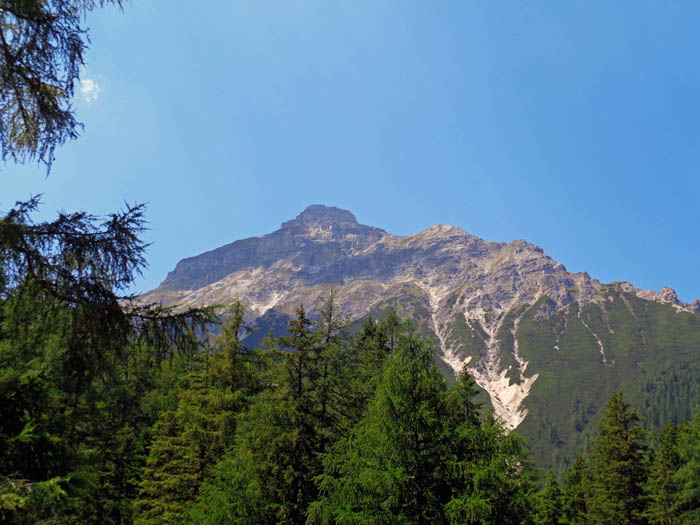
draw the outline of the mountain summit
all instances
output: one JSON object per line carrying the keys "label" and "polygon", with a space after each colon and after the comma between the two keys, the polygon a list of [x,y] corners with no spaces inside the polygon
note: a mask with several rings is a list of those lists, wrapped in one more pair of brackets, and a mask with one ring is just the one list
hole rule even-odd
{"label": "mountain summit", "polygon": [[389,307],[395,307],[401,316],[413,319],[423,332],[436,336],[436,361],[450,375],[466,366],[489,397],[496,413],[510,429],[517,427],[527,434],[551,434],[564,455],[578,445],[588,424],[613,391],[657,372],[664,362],[696,362],[700,338],[700,303],[680,303],[672,289],[664,288],[658,293],[642,290],[624,282],[604,284],[585,273],[571,273],[536,246],[525,241],[487,242],[454,226],[436,225],[414,235],[396,236],[375,227],[359,224],[351,211],[314,204],[270,234],[242,240],[179,262],[157,289],[143,296],[146,301],[159,301],[167,305],[196,305],[225,304],[238,295],[249,305],[249,321],[260,328],[257,333],[264,335],[269,328],[282,333],[300,303],[313,313],[321,296],[336,288],[340,311],[352,321],[379,315]]}
{"label": "mountain summit", "polygon": [[349,211],[334,207],[330,207],[322,205],[310,205],[293,220],[283,223],[281,229],[302,228],[314,225],[331,224],[357,224],[356,217]]}
{"label": "mountain summit", "polygon": [[294,219],[283,223],[280,229],[267,235],[240,240],[208,252],[180,261],[157,290],[166,291],[197,290],[217,282],[238,271],[256,268],[267,269],[286,261],[294,261],[301,273],[313,273],[320,266],[330,269],[335,261],[346,259],[348,254],[364,248],[379,240],[386,232],[378,228],[358,224],[355,217],[351,212],[334,207],[311,205]]}

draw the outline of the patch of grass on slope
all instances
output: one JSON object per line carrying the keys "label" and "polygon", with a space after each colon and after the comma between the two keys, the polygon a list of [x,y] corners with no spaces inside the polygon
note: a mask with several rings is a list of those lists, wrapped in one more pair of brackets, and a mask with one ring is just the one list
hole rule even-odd
{"label": "patch of grass on slope", "polygon": [[[700,388],[692,387],[700,377],[700,315],[677,311],[671,306],[643,300],[621,291],[616,284],[604,288],[606,300],[603,304],[586,304],[580,310],[576,302],[569,305],[568,312],[560,311],[547,318],[536,318],[537,304],[524,317],[517,335],[521,354],[529,363],[528,374],[539,374],[524,405],[530,412],[518,430],[530,440],[535,460],[542,466],[561,470],[587,443],[595,433],[594,425],[609,396],[620,388],[643,415],[650,414],[654,419],[652,426],[657,427],[680,414],[685,414],[700,402]],[[604,364],[592,330],[603,343],[607,364]],[[566,328],[559,337],[559,350],[555,350],[557,327],[566,322]]]}
{"label": "patch of grass on slope", "polygon": [[509,369],[506,375],[512,383],[520,384],[520,369],[514,353],[515,345],[514,346],[515,339],[512,332],[515,320],[531,307],[526,304],[522,304],[509,312],[504,319],[502,325],[497,334],[500,350],[500,370]]}

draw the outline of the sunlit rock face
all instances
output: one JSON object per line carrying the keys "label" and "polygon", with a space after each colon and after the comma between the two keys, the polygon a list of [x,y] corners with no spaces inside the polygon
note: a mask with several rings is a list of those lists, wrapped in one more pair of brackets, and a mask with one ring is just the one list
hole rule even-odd
{"label": "sunlit rock face", "polygon": [[[300,303],[313,313],[322,295],[335,288],[342,313],[352,321],[379,314],[388,306],[395,306],[401,315],[413,318],[436,337],[436,357],[447,371],[458,373],[465,365],[489,396],[496,414],[512,429],[518,427],[528,415],[527,397],[536,389],[542,372],[530,364],[541,360],[540,352],[553,352],[557,357],[573,351],[571,345],[589,345],[589,366],[617,367],[615,321],[620,311],[640,322],[636,310],[646,301],[667,305],[681,312],[699,311],[700,306],[681,303],[672,289],[666,287],[659,292],[643,291],[627,283],[602,284],[585,273],[572,274],[544,253],[542,249],[523,240],[509,242],[487,242],[454,226],[436,225],[414,235],[394,236],[379,228],[359,224],[350,211],[313,204],[273,233],[239,241],[179,262],[159,287],[143,296],[144,301],[158,301],[167,305],[198,306],[229,303],[237,295],[249,306],[249,320],[265,333],[271,328],[281,331]],[[551,333],[537,347],[532,341],[533,327],[546,326]]]}

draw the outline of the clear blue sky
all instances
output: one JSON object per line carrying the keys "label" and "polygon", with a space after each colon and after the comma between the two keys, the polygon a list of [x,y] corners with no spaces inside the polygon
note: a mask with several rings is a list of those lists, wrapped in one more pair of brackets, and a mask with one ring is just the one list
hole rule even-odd
{"label": "clear blue sky", "polygon": [[82,137],[58,151],[54,169],[47,179],[40,167],[7,165],[0,174],[0,210],[35,193],[44,193],[43,217],[52,217],[58,209],[108,213],[128,202],[149,202],[149,269],[136,287],[141,292],[156,286],[178,260],[241,238],[268,233],[313,202],[351,209],[361,222],[398,234],[414,233],[439,222],[454,225],[488,240],[507,241],[523,238],[538,245],[571,271],[586,271],[601,281],[626,280],[645,288],[674,287],[686,302],[700,296],[698,216],[700,211],[700,4],[696,1],[537,1],[533,2],[427,1],[168,1],[135,0],[122,12],[109,7],[88,16],[92,44],[75,107],[86,127]]}

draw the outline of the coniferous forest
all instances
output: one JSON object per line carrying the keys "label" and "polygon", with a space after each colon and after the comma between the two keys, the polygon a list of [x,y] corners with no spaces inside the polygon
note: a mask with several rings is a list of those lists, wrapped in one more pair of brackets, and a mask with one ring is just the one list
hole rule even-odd
{"label": "coniferous forest", "polygon": [[[301,304],[284,335],[269,333],[255,349],[247,347],[246,305],[242,302],[188,310],[144,304],[128,292],[146,265],[145,206],[135,205],[103,218],[83,212],[62,212],[52,221],[35,220],[41,199],[33,197],[0,214],[0,522],[11,524],[154,524],[158,523],[235,524],[512,524],[683,524],[700,523],[700,415],[666,426],[660,439],[648,434],[636,409],[620,391],[611,397],[590,443],[563,472],[546,472],[529,459],[527,442],[515,432],[507,432],[482,398],[467,369],[450,383],[434,363],[435,341],[424,337],[413,324],[389,308],[381,318],[351,324],[340,315],[332,289],[314,309],[321,313],[311,319]],[[83,23],[86,11],[121,0],[93,2],[52,0],[2,2],[0,142],[4,161],[38,161],[51,168],[55,147],[77,137],[79,128],[70,103],[87,39]]]}
{"label": "coniferous forest", "polygon": [[635,410],[619,391],[609,401],[593,442],[559,479],[551,472],[546,475],[528,460],[528,444],[515,432],[507,433],[488,408],[477,401],[478,389],[466,371],[451,385],[433,363],[434,341],[421,337],[413,326],[390,309],[383,318],[352,326],[339,316],[333,291],[325,297],[313,322],[301,305],[284,336],[268,335],[258,348],[246,348],[245,305],[238,300],[225,308],[178,312],[141,304],[120,293],[145,263],[139,233],[143,225],[143,208],[136,207],[102,220],[83,214],[62,214],[54,222],[34,223],[31,216],[38,203],[30,200],[5,214],[0,222],[3,255],[0,331],[0,466],[0,508],[3,523],[697,523],[700,518],[700,416],[679,426],[668,425],[659,444],[650,441]]}

